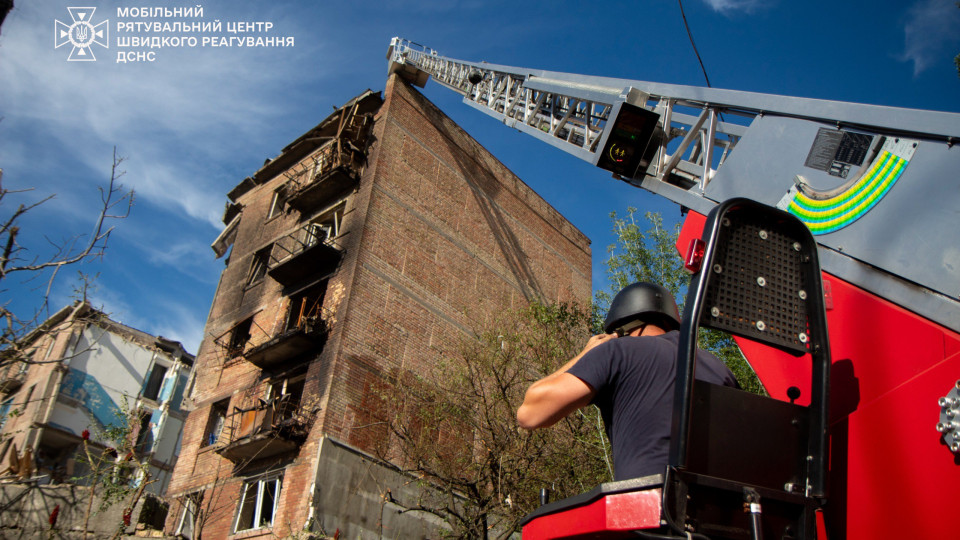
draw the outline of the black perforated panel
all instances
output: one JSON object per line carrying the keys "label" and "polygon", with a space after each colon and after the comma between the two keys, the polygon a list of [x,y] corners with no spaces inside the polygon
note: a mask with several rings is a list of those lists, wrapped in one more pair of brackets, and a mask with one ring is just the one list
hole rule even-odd
{"label": "black perforated panel", "polygon": [[807,279],[811,245],[803,245],[803,240],[792,237],[780,224],[773,222],[766,223],[738,213],[734,208],[722,219],[713,259],[705,272],[710,272],[706,296],[703,303],[700,324],[771,344],[799,354],[807,352],[810,341],[807,310],[809,309]]}

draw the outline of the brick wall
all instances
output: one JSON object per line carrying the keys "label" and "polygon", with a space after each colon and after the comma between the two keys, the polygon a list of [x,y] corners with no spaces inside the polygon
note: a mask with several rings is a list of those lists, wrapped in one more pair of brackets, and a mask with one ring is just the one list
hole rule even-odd
{"label": "brick wall", "polygon": [[[260,250],[297,227],[308,217],[295,211],[267,220],[274,191],[289,180],[283,173],[260,179],[235,192],[243,211],[230,259],[221,277],[198,357],[193,410],[186,422],[180,458],[168,494],[175,496],[216,487],[236,502],[244,479],[272,467],[283,469],[283,486],[276,518],[276,534],[304,525],[310,512],[311,488],[321,475],[316,457],[324,436],[332,436],[362,451],[373,452],[386,433],[375,421],[380,401],[373,391],[385,376],[425,368],[504,310],[519,307],[531,300],[587,302],[591,296],[589,240],[413,88],[394,77],[389,80],[374,122],[366,164],[356,188],[347,195],[339,245],[344,256],[328,283],[323,305],[331,330],[323,349],[295,360],[307,368],[304,396],[320,408],[306,441],[293,453],[244,464],[240,472],[204,442],[213,402],[229,398],[231,407],[263,397],[267,382],[278,374],[261,370],[241,357],[231,358],[221,345],[236,323],[253,316],[249,348],[273,338],[286,320],[289,290],[268,277],[253,285],[245,284],[253,256]],[[228,537],[236,509],[227,508],[203,530],[206,538]],[[182,510],[174,503],[166,526],[171,533]],[[294,160],[294,169],[308,165],[310,152]]]}

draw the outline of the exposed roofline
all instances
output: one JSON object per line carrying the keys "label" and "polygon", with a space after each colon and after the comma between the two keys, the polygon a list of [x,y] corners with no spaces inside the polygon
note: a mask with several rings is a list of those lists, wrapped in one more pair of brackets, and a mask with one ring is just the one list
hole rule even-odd
{"label": "exposed roofline", "polygon": [[47,334],[56,327],[65,322],[72,324],[78,317],[89,316],[89,323],[118,334],[147,348],[157,349],[180,358],[188,363],[192,364],[195,358],[193,354],[189,353],[180,342],[159,336],[154,336],[148,333],[116,321],[111,318],[101,311],[92,307],[89,303],[77,301],[62,308],[32,330],[23,338],[18,341],[22,344],[28,344]]}
{"label": "exposed roofline", "polygon": [[267,160],[262,167],[251,176],[244,179],[227,194],[230,201],[235,202],[252,188],[268,181],[284,170],[288,168],[310,152],[321,146],[335,135],[339,121],[340,113],[344,110],[359,104],[358,113],[363,114],[377,110],[383,102],[381,92],[368,89],[337,108],[327,117],[313,128],[309,130],[285,147],[277,157]]}

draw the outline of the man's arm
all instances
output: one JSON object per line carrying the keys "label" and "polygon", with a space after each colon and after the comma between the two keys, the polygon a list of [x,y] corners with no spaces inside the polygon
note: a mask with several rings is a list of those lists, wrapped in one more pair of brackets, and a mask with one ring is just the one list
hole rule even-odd
{"label": "man's arm", "polygon": [[574,365],[591,349],[611,339],[616,338],[616,334],[601,334],[592,337],[580,353],[553,373],[533,383],[526,392],[524,400],[517,412],[517,420],[520,426],[526,429],[535,429],[551,426],[572,412],[589,404],[595,394],[596,390],[577,377],[566,372]]}

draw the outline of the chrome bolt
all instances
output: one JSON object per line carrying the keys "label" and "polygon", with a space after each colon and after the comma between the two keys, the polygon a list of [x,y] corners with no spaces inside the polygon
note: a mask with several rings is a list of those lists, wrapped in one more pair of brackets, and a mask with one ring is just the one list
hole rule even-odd
{"label": "chrome bolt", "polygon": [[761,332],[765,330],[766,326],[764,322],[762,321],[757,321],[756,324],[756,328]]}
{"label": "chrome bolt", "polygon": [[711,310],[711,315],[714,317],[719,317],[720,315],[720,309],[717,307],[712,307]]}
{"label": "chrome bolt", "polygon": [[960,452],[960,441],[954,441],[950,446],[951,451],[957,453],[955,452]]}
{"label": "chrome bolt", "polygon": [[722,272],[722,266],[719,264],[714,264],[713,268],[713,272],[717,274],[721,274]]}
{"label": "chrome bolt", "polygon": [[807,343],[808,339],[808,338],[807,334],[803,333],[800,333],[798,336],[799,341],[802,343]]}
{"label": "chrome bolt", "polygon": [[950,425],[942,422],[941,422],[936,425],[936,427],[937,431],[941,433],[946,433],[953,430]]}
{"label": "chrome bolt", "polygon": [[763,230],[760,230],[759,233],[759,237],[764,240],[768,239],[768,235],[767,231]]}
{"label": "chrome bolt", "polygon": [[799,298],[802,300],[806,300],[807,298],[807,294],[805,290],[799,290],[798,293]]}
{"label": "chrome bolt", "polygon": [[801,244],[799,242],[794,242],[792,248],[796,251],[800,252],[802,247]]}
{"label": "chrome bolt", "polygon": [[763,278],[762,276],[757,278],[757,282],[759,286],[763,287],[766,285],[766,281],[764,277]]}
{"label": "chrome bolt", "polygon": [[723,218],[722,221],[722,225],[727,227],[731,225],[731,222],[729,218]]}

